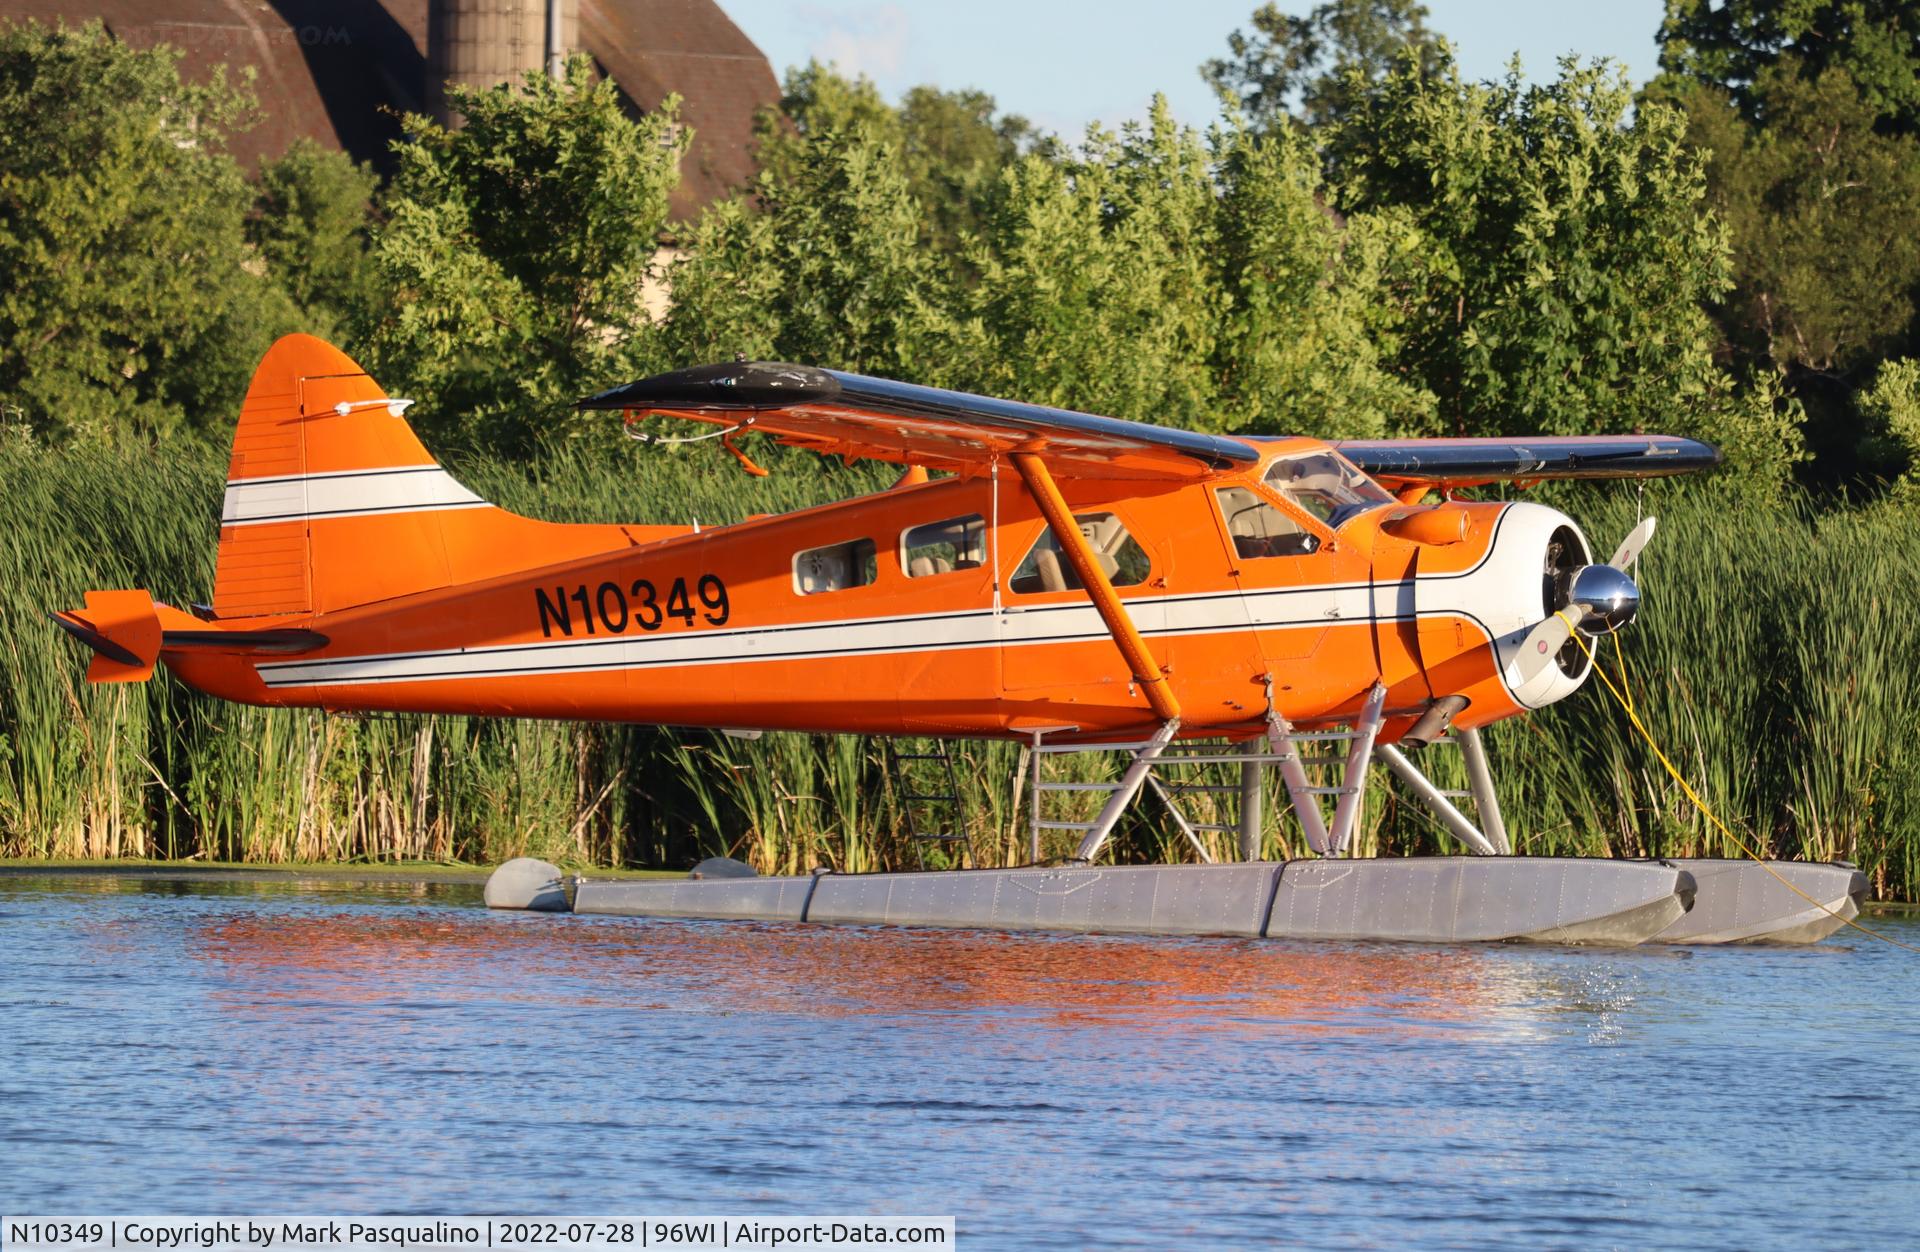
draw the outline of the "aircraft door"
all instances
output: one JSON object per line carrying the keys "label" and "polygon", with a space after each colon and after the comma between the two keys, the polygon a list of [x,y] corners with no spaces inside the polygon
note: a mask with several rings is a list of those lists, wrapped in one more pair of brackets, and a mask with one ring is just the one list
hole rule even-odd
{"label": "aircraft door", "polygon": [[1212,488],[1222,535],[1264,670],[1273,673],[1277,689],[1293,693],[1294,702],[1317,703],[1328,698],[1338,699],[1371,675],[1374,661],[1370,606],[1370,572],[1366,552],[1291,498],[1240,484]]}

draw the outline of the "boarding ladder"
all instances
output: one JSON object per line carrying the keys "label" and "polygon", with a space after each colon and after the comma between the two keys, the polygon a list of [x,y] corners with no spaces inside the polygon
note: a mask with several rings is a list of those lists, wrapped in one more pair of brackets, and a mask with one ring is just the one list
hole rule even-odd
{"label": "boarding ladder", "polygon": [[[1398,753],[1375,742],[1384,717],[1385,688],[1377,685],[1370,690],[1353,724],[1341,728],[1299,731],[1277,712],[1271,713],[1264,742],[1172,741],[1180,723],[1171,719],[1149,740],[1119,744],[1047,743],[1042,732],[1035,732],[1030,750],[1031,785],[1030,856],[1038,862],[1045,832],[1068,831],[1082,836],[1072,861],[1090,862],[1107,839],[1123,811],[1142,789],[1150,789],[1168,810],[1183,835],[1204,863],[1215,860],[1201,837],[1204,833],[1237,833],[1241,859],[1256,859],[1261,853],[1263,776],[1266,765],[1278,767],[1307,843],[1318,856],[1343,856],[1351,850],[1367,773],[1376,754]],[[1120,779],[1112,781],[1070,781],[1047,778],[1043,762],[1066,754],[1128,750],[1134,758]],[[1239,793],[1234,823],[1192,821],[1181,806],[1184,796]],[[1090,792],[1106,797],[1098,816],[1087,822],[1048,814],[1047,797]],[[1239,764],[1240,780],[1228,784],[1180,773],[1164,780],[1155,774],[1185,767]],[[1317,782],[1309,770],[1341,769],[1333,781]],[[1324,806],[1332,799],[1331,817]]]}
{"label": "boarding ladder", "polygon": [[[968,816],[950,747],[945,740],[933,739],[931,751],[901,751],[891,738],[883,740],[886,769],[909,838],[913,845],[919,869],[926,869],[925,849],[930,845],[952,848],[963,858],[969,853]],[[918,781],[911,763],[930,763],[932,769],[922,766],[920,777],[933,773],[931,782]]]}

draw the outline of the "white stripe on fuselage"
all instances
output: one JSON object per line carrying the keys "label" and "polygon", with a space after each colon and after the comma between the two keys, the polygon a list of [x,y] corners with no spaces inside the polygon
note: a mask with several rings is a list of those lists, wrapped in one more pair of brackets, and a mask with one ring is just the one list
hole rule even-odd
{"label": "white stripe on fuselage", "polygon": [[[268,688],[333,686],[721,664],[1045,644],[1107,638],[1107,632],[1095,609],[1085,604],[1010,609],[999,615],[988,609],[954,613],[846,620],[757,628],[719,629],[571,639],[459,649],[261,664],[258,669]],[[1376,595],[1382,599],[1383,618],[1398,616],[1392,603],[1404,597],[1394,586],[1347,585],[1191,596],[1132,598],[1125,602],[1139,631],[1151,638],[1249,629],[1322,628],[1342,622],[1370,622]]]}
{"label": "white stripe on fuselage", "polygon": [[[649,634],[569,638],[429,651],[262,663],[256,667],[268,688],[323,687],[760,662],[1036,645],[1107,638],[1106,628],[1089,602],[800,623],[679,631],[669,626]],[[1524,614],[1489,612],[1511,597],[1511,572],[1489,560],[1502,528],[1499,524],[1485,554],[1468,571],[1420,576],[1417,602],[1413,578],[1382,583],[1314,585],[1233,592],[1130,597],[1123,601],[1138,630],[1149,638],[1250,629],[1323,629],[1336,624],[1410,620],[1418,616],[1456,616],[1475,621],[1486,638],[1513,636],[1530,624]]]}
{"label": "white stripe on fuselage", "polygon": [[230,480],[226,485],[221,525],[227,527],[334,518],[487,507],[487,502],[468,490],[438,465]]}

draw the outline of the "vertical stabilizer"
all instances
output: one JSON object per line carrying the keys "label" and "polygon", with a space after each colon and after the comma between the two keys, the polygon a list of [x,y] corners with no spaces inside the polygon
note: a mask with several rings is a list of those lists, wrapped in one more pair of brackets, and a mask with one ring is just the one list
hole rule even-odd
{"label": "vertical stabilizer", "polygon": [[220,620],[322,614],[623,546],[634,539],[620,527],[562,525],[529,520],[491,506],[457,481],[431,457],[402,415],[406,402],[393,400],[349,356],[318,338],[297,334],[277,340],[257,369],[242,408],[228,472],[212,608]]}
{"label": "vertical stabilizer", "polygon": [[289,335],[276,342],[257,369],[243,405],[228,472],[213,608],[222,619],[323,612],[446,585],[451,575],[443,524],[447,511],[488,508],[434,461],[381,387],[344,353],[311,335]]}

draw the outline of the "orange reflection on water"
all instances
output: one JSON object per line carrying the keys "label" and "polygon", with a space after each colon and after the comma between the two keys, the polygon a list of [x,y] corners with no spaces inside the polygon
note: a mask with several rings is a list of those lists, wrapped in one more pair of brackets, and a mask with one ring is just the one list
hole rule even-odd
{"label": "orange reflection on water", "polygon": [[1539,990],[1504,967],[1501,956],[1465,949],[792,925],[595,919],[440,911],[407,914],[249,915],[207,924],[190,942],[190,951],[220,966],[253,1003],[283,997],[370,1002],[418,999],[588,1003],[642,1010],[667,1008],[828,1015],[965,1013],[988,1025],[996,1013],[1026,1021],[1123,1021],[1142,1027],[1285,1025],[1298,1030],[1447,1027],[1496,1022],[1502,1008]]}

